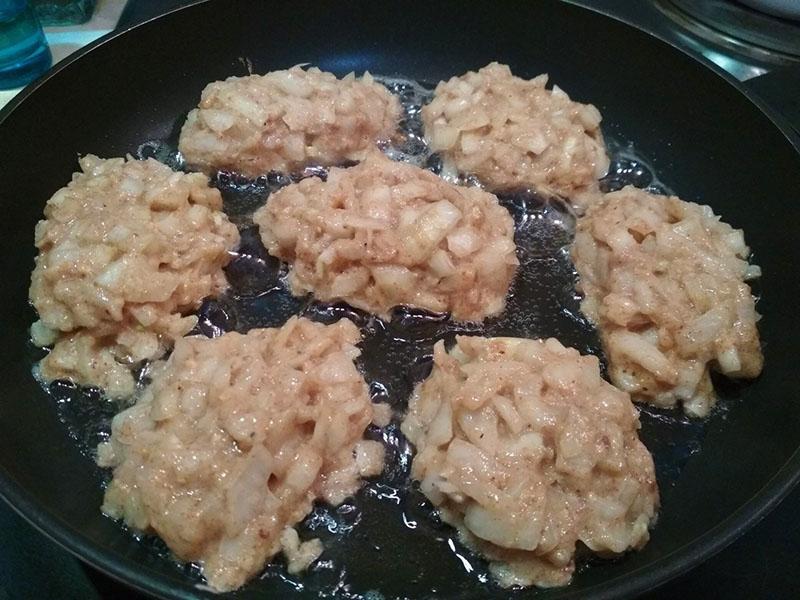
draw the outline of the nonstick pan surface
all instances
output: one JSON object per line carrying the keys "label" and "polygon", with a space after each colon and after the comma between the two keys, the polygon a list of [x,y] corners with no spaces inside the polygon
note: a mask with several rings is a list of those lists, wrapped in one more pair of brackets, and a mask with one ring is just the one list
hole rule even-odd
{"label": "nonstick pan surface", "polygon": [[[575,99],[596,104],[604,116],[603,128],[618,159],[619,173],[607,185],[628,181],[673,191],[687,200],[708,204],[730,224],[742,228],[764,274],[756,288],[766,363],[762,377],[746,386],[719,380],[720,408],[706,421],[686,421],[675,411],[644,411],[642,437],[655,456],[662,497],[661,516],[645,549],[613,562],[583,562],[571,585],[563,589],[506,591],[487,583],[485,565],[452,540],[453,532],[436,521],[420,494],[406,485],[405,446],[394,429],[370,434],[388,440],[395,464],[341,509],[318,508],[303,528],[327,542],[323,561],[303,578],[289,580],[279,562],[232,597],[551,598],[629,596],[652,587],[700,562],[742,533],[785,495],[800,475],[800,406],[796,373],[797,303],[800,281],[794,269],[800,258],[795,233],[800,220],[800,157],[772,119],[723,76],[643,32],[588,10],[557,2],[497,3],[264,3],[211,0],[108,37],[53,70],[0,113],[0,189],[4,232],[0,239],[0,303],[5,319],[0,368],[0,495],[40,529],[90,563],[145,592],[174,599],[209,595],[195,570],[176,565],[156,540],[139,540],[99,512],[106,473],[94,466],[90,449],[104,434],[103,425],[116,408],[95,396],[59,385],[45,393],[30,373],[39,355],[29,344],[27,329],[34,317],[26,302],[34,255],[33,230],[48,197],[69,180],[79,154],[110,156],[155,153],[166,160],[177,129],[207,82],[246,73],[248,64],[258,73],[307,62],[342,75],[353,69],[433,83],[498,59],[526,78],[545,71]],[[426,350],[435,338],[452,336],[456,327],[398,312],[388,325],[340,307],[324,309],[283,294],[249,288],[254,275],[237,262],[228,272],[240,294],[203,306],[205,330],[277,325],[290,314],[304,311],[322,320],[350,314],[367,332],[362,363],[367,375],[384,382],[388,399],[401,411],[413,383],[425,374]],[[510,313],[487,326],[485,333],[558,337],[584,351],[600,352],[594,331],[575,314],[578,302],[562,247],[570,240],[522,228],[517,240],[529,244],[533,275],[516,284]],[[275,180],[252,184],[220,177],[229,210],[246,212],[248,203],[261,203]],[[539,199],[519,193],[502,198],[522,226],[527,216],[549,210]],[[244,231],[250,254],[264,253],[251,229]],[[278,266],[267,261],[262,276],[268,281]]]}

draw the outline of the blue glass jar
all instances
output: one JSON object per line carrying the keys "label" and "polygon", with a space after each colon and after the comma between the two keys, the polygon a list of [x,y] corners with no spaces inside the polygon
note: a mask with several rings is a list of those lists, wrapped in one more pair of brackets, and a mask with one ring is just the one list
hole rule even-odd
{"label": "blue glass jar", "polygon": [[41,26],[27,0],[0,0],[0,89],[10,89],[23,86],[32,81],[52,65],[52,56]]}

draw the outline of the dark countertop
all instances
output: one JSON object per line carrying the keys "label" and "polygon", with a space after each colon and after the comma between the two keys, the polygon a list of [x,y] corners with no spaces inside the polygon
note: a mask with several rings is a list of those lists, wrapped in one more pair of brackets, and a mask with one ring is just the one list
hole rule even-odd
{"label": "dark countertop", "polygon": [[[797,488],[759,524],[717,555],[674,580],[645,596],[656,600],[671,600],[675,598],[776,599],[800,597],[800,488]],[[0,600],[37,600],[47,598],[86,600],[111,598],[123,600],[143,600],[145,596],[133,591],[74,559],[24,522],[9,508],[0,502]],[[750,87],[799,124],[800,72],[767,75],[751,82]],[[120,28],[136,23],[176,6],[191,3],[184,0],[131,0],[120,20]],[[629,0],[583,0],[583,4],[601,7],[614,14],[625,14],[632,4]],[[796,93],[788,93],[786,89],[796,89]]]}

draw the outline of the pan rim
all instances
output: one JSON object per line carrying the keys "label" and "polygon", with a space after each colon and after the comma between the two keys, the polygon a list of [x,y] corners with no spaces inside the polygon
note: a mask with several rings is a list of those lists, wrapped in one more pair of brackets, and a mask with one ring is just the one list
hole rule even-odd
{"label": "pan rim", "polygon": [[[597,584],[591,592],[593,598],[602,599],[631,597],[656,587],[697,566],[719,552],[753,527],[781,502],[800,481],[800,447],[798,447],[768,481],[731,515],[690,542],[657,559],[654,563]],[[181,576],[167,576],[110,549],[102,547],[82,532],[59,518],[38,502],[0,464],[0,497],[21,516],[43,534],[78,558],[120,582],[142,592],[164,598],[185,600],[197,597],[181,587]],[[771,121],[786,139],[795,152],[800,153],[800,141],[788,119],[770,106],[758,95],[715,64],[696,53],[682,48],[641,26],[597,8],[580,4],[574,0],[565,1],[578,10],[588,10],[620,22],[664,43],[687,56],[731,85]],[[96,49],[127,33],[178,12],[190,9],[213,0],[197,0],[191,3],[125,29],[110,32],[58,63],[16,95],[0,112],[0,126],[28,98],[60,72]],[[582,592],[563,588],[566,597],[574,597]]]}

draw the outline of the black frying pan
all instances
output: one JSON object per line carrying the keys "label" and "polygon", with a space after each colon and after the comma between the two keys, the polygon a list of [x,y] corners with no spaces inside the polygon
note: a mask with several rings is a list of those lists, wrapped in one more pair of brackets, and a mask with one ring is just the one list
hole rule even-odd
{"label": "black frying pan", "polygon": [[[478,582],[484,566],[458,546],[447,547],[451,531],[437,524],[416,492],[401,488],[398,508],[390,485],[403,481],[402,469],[392,469],[383,480],[371,482],[353,503],[353,512],[319,510],[337,535],[314,531],[331,541],[325,554],[338,568],[317,570],[295,585],[285,582],[279,563],[235,595],[241,598],[290,595],[316,598],[322,589],[344,598],[378,589],[385,597],[548,598],[626,596],[645,590],[687,569],[727,544],[780,500],[800,476],[800,407],[796,374],[797,322],[794,312],[800,281],[794,269],[800,256],[795,238],[799,218],[800,157],[779,128],[783,126],[722,76],[642,32],[586,10],[555,2],[480,5],[460,2],[413,6],[400,3],[255,3],[218,0],[202,3],[108,38],[64,62],[0,112],[0,169],[4,231],[0,238],[1,308],[6,316],[0,377],[5,389],[0,405],[0,494],[34,524],[89,563],[144,591],[171,598],[203,596],[196,571],[173,564],[156,541],[139,542],[99,512],[104,476],[87,453],[101,433],[87,425],[100,423],[114,408],[63,386],[47,395],[31,377],[31,365],[39,355],[29,346],[27,329],[33,317],[25,300],[34,257],[33,228],[49,195],[68,181],[80,152],[114,156],[136,151],[144,140],[174,140],[175,130],[207,82],[243,72],[246,58],[258,73],[306,61],[338,73],[364,70],[434,82],[499,59],[523,77],[546,72],[575,98],[595,103],[603,113],[605,135],[622,144],[632,140],[666,185],[685,199],[708,203],[732,225],[743,228],[763,272],[759,307],[766,364],[763,376],[748,386],[718,381],[723,406],[706,423],[687,422],[674,413],[643,413],[643,439],[655,453],[662,494],[662,514],[646,549],[617,561],[584,565],[568,588],[509,592]],[[554,292],[530,281],[517,290],[522,306],[541,313],[526,325],[512,319],[493,323],[489,332],[559,336],[585,350],[599,351],[593,332],[572,328],[548,310]],[[399,355],[378,334],[367,342],[364,365],[369,375],[386,367],[380,357],[394,355],[396,387],[392,401],[400,408],[424,364]],[[264,302],[228,321],[229,326],[269,325],[306,305]],[[468,575],[456,553],[462,554],[479,571]],[[435,323],[422,327],[433,337],[447,335]],[[403,516],[418,523],[415,530],[403,525]],[[343,587],[335,588],[343,566]]]}

